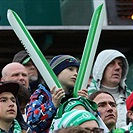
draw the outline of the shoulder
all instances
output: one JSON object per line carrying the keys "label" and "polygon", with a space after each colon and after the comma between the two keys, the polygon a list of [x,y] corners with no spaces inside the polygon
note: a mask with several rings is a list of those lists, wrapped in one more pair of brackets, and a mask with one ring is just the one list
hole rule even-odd
{"label": "shoulder", "polygon": [[92,94],[92,93],[97,91],[98,90],[99,90],[97,83],[94,79],[92,79],[92,83],[91,81],[89,88],[88,86],[88,93],[89,95]]}
{"label": "shoulder", "polygon": [[94,112],[97,110],[97,104],[94,102],[90,100],[83,97],[79,97],[77,98],[71,98],[65,102],[61,105],[59,107],[57,111],[56,117],[54,118],[60,118],[61,117],[63,113],[71,111],[73,108],[79,105],[83,106],[85,109],[91,112],[95,111]]}
{"label": "shoulder", "polygon": [[44,85],[40,84],[38,85],[38,89],[36,89],[34,93],[31,95],[30,99],[45,99],[52,100],[52,98],[51,94]]}
{"label": "shoulder", "polygon": [[127,97],[133,92],[128,88],[125,89],[125,90]]}

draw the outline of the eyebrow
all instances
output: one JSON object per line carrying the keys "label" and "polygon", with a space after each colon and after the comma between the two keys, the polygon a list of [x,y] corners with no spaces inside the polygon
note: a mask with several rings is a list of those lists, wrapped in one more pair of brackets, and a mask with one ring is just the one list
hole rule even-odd
{"label": "eyebrow", "polygon": [[97,103],[98,106],[104,104],[106,104],[106,102],[101,102]]}
{"label": "eyebrow", "polygon": [[99,102],[98,105],[101,104],[106,104],[107,103],[112,104],[116,104],[116,102],[111,102],[113,101],[108,102],[104,101],[105,102]]}
{"label": "eyebrow", "polygon": [[14,97],[9,97],[11,98],[6,97],[2,96],[4,97],[0,97],[0,99],[17,99]]}

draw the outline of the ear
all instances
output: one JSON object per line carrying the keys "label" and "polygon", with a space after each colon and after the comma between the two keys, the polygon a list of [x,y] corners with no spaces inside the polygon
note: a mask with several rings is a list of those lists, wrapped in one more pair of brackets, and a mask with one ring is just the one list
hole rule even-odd
{"label": "ear", "polygon": [[3,76],[0,80],[0,82],[4,82]]}
{"label": "ear", "polygon": [[133,111],[129,110],[128,110],[127,114],[128,118],[129,118],[133,120]]}

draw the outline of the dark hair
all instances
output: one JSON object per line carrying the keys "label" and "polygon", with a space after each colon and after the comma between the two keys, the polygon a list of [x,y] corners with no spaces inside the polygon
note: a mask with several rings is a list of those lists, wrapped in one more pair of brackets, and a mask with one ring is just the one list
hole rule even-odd
{"label": "dark hair", "polygon": [[133,111],[133,105],[130,110]]}
{"label": "dark hair", "polygon": [[99,94],[104,93],[110,95],[114,100],[116,102],[112,94],[106,91],[98,90],[100,91],[93,92],[89,97],[90,100],[94,100]]}
{"label": "dark hair", "polygon": [[90,132],[86,129],[80,126],[72,126],[68,127],[56,130],[54,133],[88,133]]}
{"label": "dark hair", "polygon": [[131,121],[129,117],[128,116],[127,114],[126,117],[126,124],[128,125]]}
{"label": "dark hair", "polygon": [[17,96],[19,104],[20,106],[22,103],[27,104],[29,102],[30,98],[30,93],[27,88],[26,88],[22,85],[20,85],[20,88]]}

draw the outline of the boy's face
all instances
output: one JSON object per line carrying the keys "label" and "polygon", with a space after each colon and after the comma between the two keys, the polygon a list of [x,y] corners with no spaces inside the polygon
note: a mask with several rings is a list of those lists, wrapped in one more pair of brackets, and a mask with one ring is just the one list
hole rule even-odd
{"label": "boy's face", "polygon": [[12,122],[14,119],[15,117],[16,119],[17,111],[16,98],[14,96],[11,92],[4,92],[0,94],[0,121],[7,121],[7,120]]}
{"label": "boy's face", "polygon": [[69,89],[74,87],[76,81],[78,70],[79,69],[75,66],[70,66],[72,67],[68,67],[66,68],[58,74],[58,79],[60,82],[62,86],[66,93],[67,92],[68,92]]}

